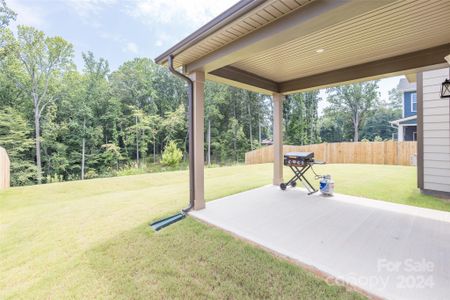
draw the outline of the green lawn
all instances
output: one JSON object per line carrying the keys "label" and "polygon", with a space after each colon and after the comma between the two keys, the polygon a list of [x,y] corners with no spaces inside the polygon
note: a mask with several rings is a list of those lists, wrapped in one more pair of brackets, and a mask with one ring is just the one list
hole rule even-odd
{"label": "green lawn", "polygon": [[[313,274],[215,229],[188,218],[155,234],[147,226],[148,222],[177,211],[188,202],[187,171],[179,171],[54,184],[10,189],[0,193],[0,298],[134,298],[279,298],[281,294],[286,298],[360,298],[358,294],[347,292],[342,287],[330,286]],[[334,175],[338,192],[446,210],[450,210],[450,204],[434,198],[420,195],[415,188],[415,168],[404,167],[346,165],[327,165],[320,168]],[[270,183],[271,165],[259,165],[206,169],[206,196],[209,200]]]}

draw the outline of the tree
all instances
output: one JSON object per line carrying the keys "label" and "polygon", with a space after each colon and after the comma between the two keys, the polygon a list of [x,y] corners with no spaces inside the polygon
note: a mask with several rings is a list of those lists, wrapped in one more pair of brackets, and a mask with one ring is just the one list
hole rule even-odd
{"label": "tree", "polygon": [[177,144],[173,141],[169,141],[162,155],[162,159],[161,162],[163,165],[172,166],[176,166],[181,162],[182,158],[182,153],[180,149],[178,149]]}
{"label": "tree", "polygon": [[33,146],[33,141],[30,137],[31,133],[31,129],[28,125],[25,118],[17,111],[9,107],[0,110],[0,146],[4,147],[7,151],[11,161],[11,180],[13,186],[31,184],[35,178],[36,172],[34,165],[27,159]]}
{"label": "tree", "polygon": [[84,61],[84,74],[85,78],[84,83],[84,89],[82,98],[79,104],[79,110],[78,114],[79,122],[82,123],[82,130],[81,137],[82,135],[81,148],[81,166],[80,171],[82,181],[84,179],[86,160],[86,140],[88,137],[89,131],[87,127],[92,126],[94,122],[93,118],[93,110],[97,103],[101,102],[106,96],[106,92],[108,89],[107,76],[109,72],[109,65],[107,60],[101,58],[97,61],[91,51],[87,53],[81,53]]}
{"label": "tree", "polygon": [[73,49],[72,45],[60,37],[46,37],[43,32],[27,26],[18,26],[17,37],[17,56],[24,68],[27,76],[23,81],[19,82],[21,89],[25,91],[31,98],[33,104],[35,135],[35,150],[36,156],[37,178],[39,185],[42,180],[41,145],[41,138],[40,125],[41,117],[47,105],[55,99],[49,94],[49,84],[56,75],[58,71],[63,71],[70,66],[73,53]]}
{"label": "tree", "polygon": [[290,95],[286,97],[285,104],[283,107],[283,111],[285,123],[286,139],[288,143],[296,145],[303,145],[312,144],[320,142],[318,122],[318,103],[320,99],[318,98],[319,91],[313,91],[311,92],[299,93]]}
{"label": "tree", "polygon": [[0,29],[4,28],[4,27],[8,26],[11,21],[16,19],[17,14],[14,11],[7,7],[5,0],[0,0]]}
{"label": "tree", "polygon": [[361,129],[361,137],[371,140],[373,140],[377,135],[383,139],[391,139],[393,133],[397,132],[397,129],[390,126],[389,122],[401,118],[401,110],[395,110],[385,105],[378,105],[374,111],[367,118],[365,123]]}
{"label": "tree", "polygon": [[328,107],[324,109],[323,114],[319,120],[320,136],[321,140],[325,142],[337,142],[348,141],[353,138],[353,125],[350,119],[346,113],[332,108]]}
{"label": "tree", "polygon": [[211,163],[212,135],[218,135],[219,133],[217,129],[223,119],[223,115],[219,108],[225,101],[226,92],[225,85],[207,81],[205,85],[205,119],[207,131],[207,163],[210,167]]}
{"label": "tree", "polygon": [[327,89],[328,96],[328,100],[331,104],[331,108],[337,110],[341,111],[347,115],[351,119],[353,127],[353,141],[355,142],[359,141],[359,133],[361,125],[363,124],[369,111],[378,103],[378,81],[370,81],[368,82],[363,82],[340,86]]}
{"label": "tree", "polygon": [[389,94],[388,107],[392,108],[393,109],[400,109],[401,111],[402,105],[402,92],[397,88],[393,88],[387,93]]}
{"label": "tree", "polygon": [[163,142],[167,143],[170,141],[178,141],[178,142],[182,141],[184,136],[185,136],[184,132],[186,132],[187,126],[185,108],[182,103],[176,110],[167,112],[164,117],[161,124],[162,130],[164,134]]}
{"label": "tree", "polygon": [[[129,165],[136,160],[142,162],[148,153],[153,152],[153,162],[157,162],[157,155],[173,140],[184,152],[188,148],[186,84],[165,69],[146,58],[137,58],[123,63],[118,70],[110,73],[107,60],[95,57],[93,53],[83,53],[84,67],[79,72],[72,63],[73,50],[69,43],[60,38],[46,37],[43,32],[30,27],[20,26],[16,35],[7,27],[0,28],[0,108],[7,134],[29,146],[25,151],[18,148],[20,160],[32,168],[15,168],[11,177],[20,179],[16,184],[26,184],[31,180],[42,181],[42,177],[52,180],[70,180],[112,175],[123,164]],[[208,130],[208,163],[215,159],[217,163],[243,160],[245,152],[258,146],[258,141],[269,136],[272,116],[269,97],[217,83],[207,82],[205,96],[205,126]],[[314,140],[316,102],[301,97],[302,110],[298,110],[303,127],[296,133],[298,126],[292,126],[293,138],[301,137],[302,144]],[[32,170],[33,176],[21,176]],[[19,115],[12,117],[8,121],[7,114]]]}

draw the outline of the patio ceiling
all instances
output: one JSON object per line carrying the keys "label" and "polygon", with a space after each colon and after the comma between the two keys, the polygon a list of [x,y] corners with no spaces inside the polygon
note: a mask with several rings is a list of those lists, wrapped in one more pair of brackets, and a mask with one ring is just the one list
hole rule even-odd
{"label": "patio ceiling", "polygon": [[[236,62],[232,66],[261,76],[276,82],[281,82],[354,65],[355,61],[362,63],[378,60],[445,44],[450,42],[450,33],[446,29],[450,28],[450,5],[443,6],[442,0],[434,1],[421,1],[417,3],[409,1],[400,1],[387,5],[308,35],[291,41]],[[323,49],[323,53],[317,53],[317,49]]]}
{"label": "patio ceiling", "polygon": [[410,73],[427,66],[445,63],[444,56],[450,53],[450,6],[444,0],[353,1],[287,0],[251,1],[245,0],[237,4],[192,35],[167,51],[156,59],[156,63],[165,63],[167,54],[175,54],[175,66],[182,66],[187,73],[200,70],[205,71],[207,79],[213,80],[264,93],[280,92],[285,93],[306,89],[326,86],[338,83],[402,73]]}

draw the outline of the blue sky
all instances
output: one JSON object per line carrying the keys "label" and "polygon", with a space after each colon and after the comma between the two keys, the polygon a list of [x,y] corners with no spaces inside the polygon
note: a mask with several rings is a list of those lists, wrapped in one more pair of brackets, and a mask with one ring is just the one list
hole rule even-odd
{"label": "blue sky", "polygon": [[[44,31],[48,36],[60,35],[74,45],[76,54],[75,61],[80,70],[83,64],[81,57],[82,52],[92,51],[96,57],[102,57],[108,60],[112,70],[117,69],[122,63],[135,57],[148,57],[153,59],[165,50],[238,1],[235,0],[93,0],[6,0],[8,6],[18,13],[17,21],[13,25],[23,24],[33,26]],[[380,83],[381,99],[387,99],[388,91],[397,85],[399,77],[382,79]],[[321,101],[321,109],[326,105],[325,101]]]}
{"label": "blue sky", "polygon": [[14,25],[21,24],[30,25],[42,30],[49,36],[59,35],[73,44],[76,52],[76,62],[78,66],[82,67],[81,52],[93,51],[95,56],[104,57],[110,62],[111,69],[116,69],[122,63],[137,56],[143,56],[153,58],[201,26],[237,1],[233,0],[219,0],[215,1],[207,0],[132,0],[128,1],[114,0],[6,0],[8,6],[18,13],[18,18]]}

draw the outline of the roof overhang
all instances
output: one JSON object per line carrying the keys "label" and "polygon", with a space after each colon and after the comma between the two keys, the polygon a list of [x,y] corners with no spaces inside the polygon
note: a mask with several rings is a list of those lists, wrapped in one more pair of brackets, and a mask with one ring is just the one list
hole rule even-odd
{"label": "roof overhang", "polygon": [[278,92],[286,94],[301,90],[323,87],[365,79],[375,79],[391,75],[412,74],[425,68],[437,68],[445,65],[444,57],[450,53],[450,5],[445,5],[439,0],[422,1],[396,0],[365,1],[351,0],[328,1],[316,0],[242,0],[232,7],[173,47],[156,58],[157,63],[164,64],[168,55],[175,54],[175,67],[181,67],[187,73],[201,70],[205,72],[208,79],[259,92],[266,93]]}
{"label": "roof overhang", "polygon": [[411,116],[396,120],[388,122],[392,125],[398,126],[400,125],[404,125],[413,126],[417,124],[405,123],[403,122],[406,122],[414,120],[417,120],[417,115],[412,115],[414,116]]}

